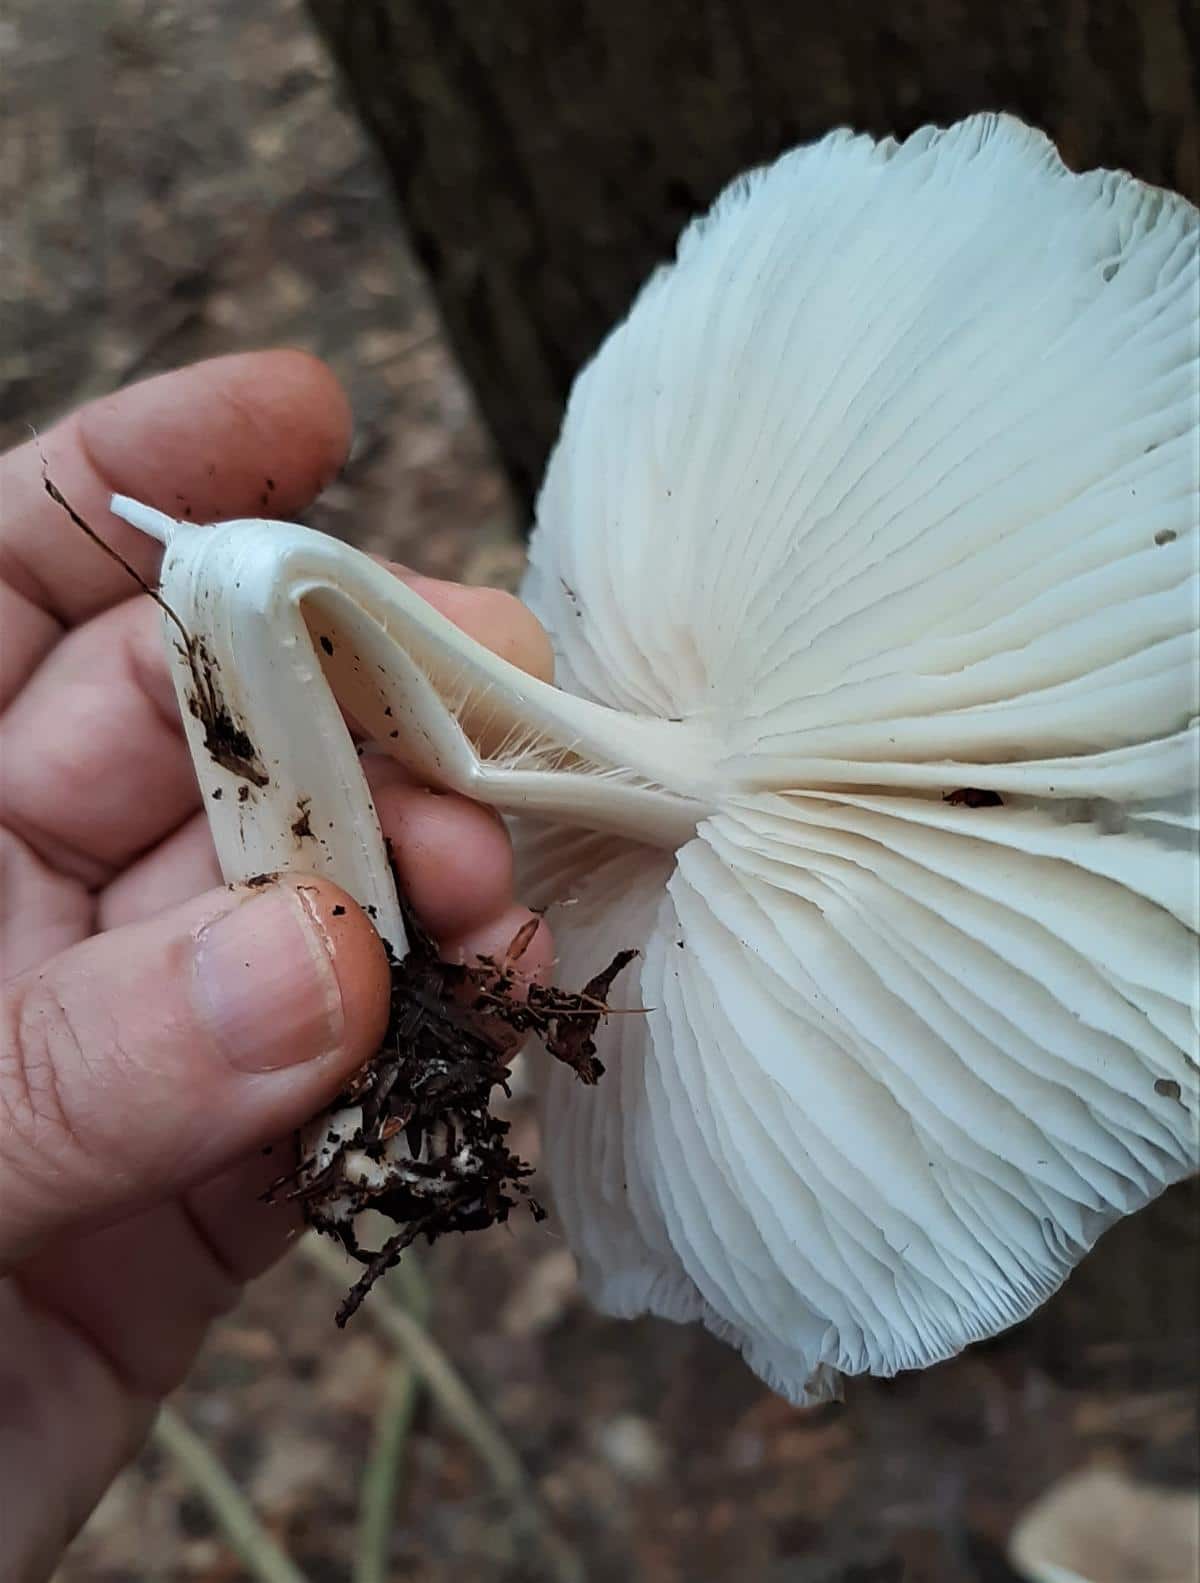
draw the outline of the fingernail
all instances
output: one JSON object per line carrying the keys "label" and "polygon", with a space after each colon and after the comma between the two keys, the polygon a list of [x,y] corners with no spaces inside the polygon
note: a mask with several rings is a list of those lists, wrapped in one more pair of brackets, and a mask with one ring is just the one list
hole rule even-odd
{"label": "fingernail", "polygon": [[260,1073],[289,1067],[336,1052],[344,1032],[342,1000],[328,939],[315,912],[308,909],[302,892],[277,885],[245,899],[199,931],[194,960],[194,984],[199,1013],[233,1067],[246,1073]]}

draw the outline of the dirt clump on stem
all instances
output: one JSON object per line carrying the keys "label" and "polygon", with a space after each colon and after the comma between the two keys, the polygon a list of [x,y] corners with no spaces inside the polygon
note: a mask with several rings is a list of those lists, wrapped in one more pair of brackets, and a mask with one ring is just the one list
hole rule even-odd
{"label": "dirt clump on stem", "polygon": [[[512,1061],[528,1035],[539,1037],[548,1053],[571,1067],[583,1083],[594,1084],[604,1071],[595,1054],[594,1031],[610,1010],[606,998],[616,976],[637,954],[625,949],[578,992],[541,985],[521,970],[521,961],[539,923],[534,917],[517,933],[501,961],[483,955],[472,965],[444,961],[400,893],[409,950],[398,961],[387,941],[392,975],[389,1020],[383,1043],[373,1060],[357,1072],[319,1123],[304,1135],[299,1169],[272,1185],[269,1199],[301,1201],[308,1223],[336,1240],[365,1269],[337,1310],[337,1324],[344,1327],[377,1281],[420,1236],[432,1243],[448,1233],[479,1230],[504,1221],[521,1200],[539,1220],[546,1214],[526,1185],[533,1171],[507,1144],[508,1123],[491,1109],[496,1092],[507,1094]],[[360,1244],[355,1218],[370,1208],[395,1223],[399,1229],[372,1250]]]}

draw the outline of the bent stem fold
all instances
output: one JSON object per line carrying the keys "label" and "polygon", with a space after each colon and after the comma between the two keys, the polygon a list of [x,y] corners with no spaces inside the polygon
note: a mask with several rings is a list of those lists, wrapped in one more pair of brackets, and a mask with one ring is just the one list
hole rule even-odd
{"label": "bent stem fold", "polygon": [[508,813],[527,813],[673,848],[685,841],[712,805],[715,751],[703,724],[634,717],[570,695],[519,670],[480,646],[370,557],[320,533],[291,524],[256,519],[199,528],[120,496],[111,501],[113,513],[165,543],[160,595],[189,639],[169,627],[174,681],[224,876],[231,882],[267,872],[302,869],[335,880],[363,905],[397,958],[406,951],[405,931],[381,832],[350,727],[430,785],[461,793]]}

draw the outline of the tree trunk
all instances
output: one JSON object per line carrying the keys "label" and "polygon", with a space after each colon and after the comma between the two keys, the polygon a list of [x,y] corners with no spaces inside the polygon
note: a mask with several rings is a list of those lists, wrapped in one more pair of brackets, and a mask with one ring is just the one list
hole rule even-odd
{"label": "tree trunk", "polygon": [[897,135],[986,108],[1007,108],[1049,131],[1073,166],[1115,166],[1196,197],[1199,190],[1200,12],[1187,0],[845,0],[832,6],[755,0],[310,0],[311,9],[342,67],[350,95],[383,154],[417,253],[433,283],[449,335],[520,496],[527,504],[537,487],[574,373],[625,310],[652,266],[670,255],[680,228],[736,174],[839,125]]}

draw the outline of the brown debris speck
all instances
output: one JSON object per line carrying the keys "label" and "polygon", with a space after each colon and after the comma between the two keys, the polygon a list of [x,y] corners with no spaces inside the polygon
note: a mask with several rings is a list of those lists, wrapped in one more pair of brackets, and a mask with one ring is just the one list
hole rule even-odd
{"label": "brown debris speck", "polygon": [[311,798],[301,797],[297,804],[297,815],[291,826],[291,832],[298,841],[306,839],[315,839],[311,826],[310,815]]}
{"label": "brown debris speck", "polygon": [[943,801],[952,806],[964,806],[974,809],[1003,806],[1003,799],[996,791],[972,787],[964,787],[944,794]]}

